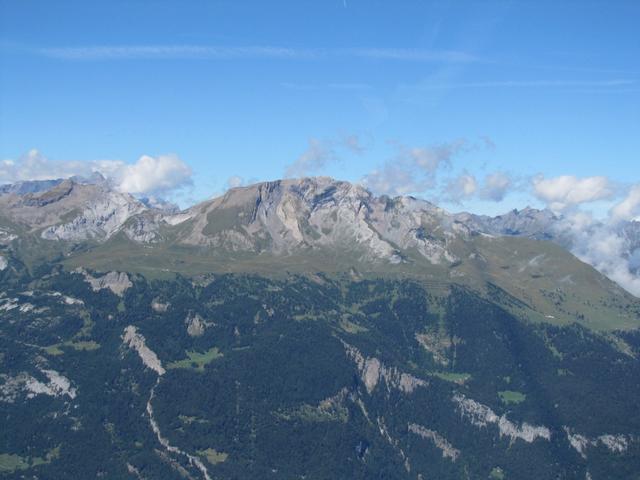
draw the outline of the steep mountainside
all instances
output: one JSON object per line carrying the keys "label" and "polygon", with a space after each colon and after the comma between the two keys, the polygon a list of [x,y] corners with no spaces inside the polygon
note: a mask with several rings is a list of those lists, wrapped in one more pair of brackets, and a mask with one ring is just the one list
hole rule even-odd
{"label": "steep mountainside", "polygon": [[[553,230],[563,220],[546,211],[528,209],[493,218],[451,214],[427,202],[409,197],[377,197],[357,185],[321,178],[262,183],[233,190],[181,212],[154,199],[141,200],[111,189],[104,180],[68,180],[6,187],[0,195],[0,474],[8,478],[221,479],[249,478],[522,479],[640,479],[640,419],[637,401],[640,391],[640,301],[570,253]],[[624,225],[630,246],[636,240],[637,224]]]}
{"label": "steep mountainside", "polygon": [[107,239],[120,229],[127,219],[146,210],[146,206],[129,195],[113,191],[104,183],[79,183],[70,179],[58,183],[49,189],[21,194],[10,190],[0,197],[0,210],[4,218],[13,223],[18,234],[22,232],[37,233],[42,239],[51,240],[80,241],[95,239],[100,240]]}
{"label": "steep mountainside", "polygon": [[638,300],[563,249],[537,239],[550,237],[548,224],[556,219],[548,212],[527,210],[492,219],[467,215],[452,215],[428,202],[409,197],[377,197],[359,186],[324,178],[269,182],[230,190],[224,195],[181,212],[151,208],[128,195],[111,191],[105,183],[79,184],[69,179],[44,192],[0,196],[7,221],[0,228],[13,238],[8,248],[30,267],[55,257],[70,268],[140,272],[153,277],[166,277],[175,272],[192,276],[212,272],[254,272],[272,276],[292,272],[348,272],[364,278],[414,278],[433,284],[461,284],[487,296],[495,285],[519,301],[505,300],[505,307],[529,318],[563,324],[577,321],[595,329],[630,328],[637,325]]}
{"label": "steep mountainside", "polygon": [[598,334],[577,324],[563,327],[525,322],[490,301],[505,294],[496,289],[488,301],[461,287],[433,288],[415,282],[295,276],[280,280],[234,275],[150,282],[138,276],[65,273],[55,269],[37,278],[18,276],[0,293],[0,418],[4,419],[0,442],[0,471],[8,478],[70,478],[158,479],[201,478],[393,478],[634,479],[640,470],[640,419],[636,400],[640,394],[640,337],[637,331]]}

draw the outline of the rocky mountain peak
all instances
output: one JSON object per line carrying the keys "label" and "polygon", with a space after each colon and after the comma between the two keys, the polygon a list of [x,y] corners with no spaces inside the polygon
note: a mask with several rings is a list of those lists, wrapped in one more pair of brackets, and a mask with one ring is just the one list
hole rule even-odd
{"label": "rocky mountain peak", "polygon": [[[403,250],[412,248],[433,263],[453,261],[454,256],[447,251],[445,231],[450,231],[452,223],[446,213],[429,203],[409,197],[376,197],[362,186],[325,177],[280,180],[231,189],[220,197],[192,208],[193,224],[180,240],[186,244],[201,245],[231,251],[269,252],[280,255],[288,255],[303,251],[329,250],[349,255],[362,261],[399,263],[403,261]],[[432,230],[439,230],[428,236],[424,235],[425,230]]]}
{"label": "rocky mountain peak", "polygon": [[6,189],[10,192],[0,196],[0,206],[5,216],[17,225],[21,225],[33,232],[38,231],[43,239],[79,241],[91,238],[107,238],[120,229],[127,219],[146,210],[146,206],[128,194],[115,191],[104,181],[91,183],[72,178],[54,182],[48,189],[41,190],[41,185],[33,185],[28,193],[19,194],[20,189]]}

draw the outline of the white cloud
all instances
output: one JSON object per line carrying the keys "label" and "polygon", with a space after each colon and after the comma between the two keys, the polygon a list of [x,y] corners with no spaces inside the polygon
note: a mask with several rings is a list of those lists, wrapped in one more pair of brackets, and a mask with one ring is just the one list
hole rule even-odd
{"label": "white cloud", "polygon": [[132,45],[64,47],[51,47],[35,49],[28,49],[31,53],[61,60],[84,61],[142,59],[198,59],[219,60],[251,58],[288,59],[313,59],[318,60],[336,58],[346,58],[435,63],[467,63],[480,61],[475,55],[462,51],[398,48],[358,48],[310,49],[259,45],[247,46],[185,45]]}
{"label": "white cloud", "polygon": [[541,200],[547,203],[550,208],[555,211],[560,211],[570,207],[599,200],[611,198],[614,193],[611,183],[605,176],[597,176],[580,178],[568,175],[545,179],[542,175],[533,180],[534,194]]}
{"label": "white cloud", "polygon": [[412,88],[418,91],[461,89],[482,89],[523,88],[535,89],[537,88],[580,89],[606,89],[625,88],[636,85],[636,80],[628,78],[613,78],[604,80],[547,80],[541,79],[527,80],[506,80],[482,82],[468,82],[458,83],[454,82],[442,83],[426,83]]}
{"label": "white cloud", "polygon": [[640,255],[634,242],[633,236],[628,236],[621,221],[630,220],[640,213],[640,184],[632,187],[625,198],[611,209],[608,218],[602,221],[596,220],[591,212],[570,208],[586,203],[613,198],[619,195],[611,181],[602,176],[581,178],[570,176],[564,176],[547,179],[540,177],[534,180],[534,194],[556,211],[564,211],[562,219],[556,226],[556,235],[565,239],[572,253],[587,263],[634,295],[640,297],[640,278],[637,274],[637,261]]}
{"label": "white cloud", "polygon": [[167,192],[187,185],[191,183],[192,170],[177,155],[162,155],[155,157],[144,155],[134,164],[129,164],[124,166],[117,174],[117,188],[122,191],[136,194],[156,192]]}
{"label": "white cloud", "polygon": [[640,216],[640,184],[636,184],[630,190],[626,198],[612,208],[610,213],[613,219],[617,221],[622,220],[633,220]]}
{"label": "white cloud", "polygon": [[226,182],[226,185],[227,189],[236,188],[245,185],[245,181],[243,177],[236,175],[229,177]]}
{"label": "white cloud", "polygon": [[449,166],[453,156],[459,153],[470,149],[470,144],[466,140],[460,139],[449,143],[445,143],[424,148],[412,148],[404,149],[403,155],[418,166],[427,173],[433,173],[439,168],[444,165]]}
{"label": "white cloud", "polygon": [[447,182],[443,189],[443,200],[458,203],[475,197],[484,200],[488,200],[498,202],[502,201],[513,185],[513,179],[508,174],[501,172],[496,172],[486,175],[481,186],[474,175],[465,171]]}
{"label": "white cloud", "polygon": [[615,223],[596,221],[590,213],[584,212],[573,212],[563,218],[556,227],[557,233],[569,239],[571,252],[583,261],[589,264],[628,291],[636,296],[640,297],[640,277],[634,274],[634,252],[630,251],[631,246],[623,232],[617,228]]}
{"label": "white cloud", "polygon": [[54,161],[49,159],[36,150],[32,150],[16,160],[6,160],[0,161],[0,183],[13,183],[21,181],[66,178],[74,176],[90,177],[93,173],[100,173],[105,177],[118,189],[129,193],[142,194],[164,193],[184,186],[191,183],[191,169],[175,155],[165,155],[154,157],[143,155],[135,164],[128,164],[120,160],[66,161]]}
{"label": "white cloud", "polygon": [[464,139],[459,139],[454,141],[425,147],[407,147],[403,145],[398,145],[399,152],[397,156],[386,162],[379,168],[365,175],[361,181],[363,185],[375,192],[393,195],[402,195],[412,193],[421,193],[436,185],[436,178],[439,171],[444,168],[450,167],[452,158],[460,154],[479,147]]}
{"label": "white cloud", "polygon": [[316,138],[311,138],[308,142],[308,147],[293,163],[286,168],[285,177],[302,177],[307,175],[311,172],[315,172],[323,168],[329,163],[337,159],[331,141],[323,141]]}
{"label": "white cloud", "polygon": [[479,61],[480,59],[474,55],[469,53],[460,51],[440,50],[410,49],[402,48],[357,48],[353,49],[345,49],[334,51],[335,54],[364,58],[369,58],[381,60],[388,60],[422,62],[466,63]]}
{"label": "white cloud", "polygon": [[86,161],[51,161],[37,150],[33,149],[16,160],[9,159],[0,161],[0,183],[12,183],[31,180],[46,180],[71,177],[76,175],[88,177],[95,172],[99,172],[106,176],[112,175],[123,167],[124,163],[116,160]]}
{"label": "white cloud", "polygon": [[361,155],[366,151],[366,147],[363,145],[359,136],[355,134],[345,134],[335,139],[332,138],[323,140],[311,137],[308,141],[308,147],[292,164],[288,165],[285,171],[285,177],[302,177],[312,174],[318,173],[331,163],[338,161],[339,157],[336,152],[336,149],[342,149],[354,154]]}
{"label": "white cloud", "polygon": [[363,145],[359,136],[355,134],[348,134],[350,135],[345,135],[341,138],[339,142],[341,146],[355,154],[362,155],[366,151],[366,147]]}
{"label": "white cloud", "polygon": [[310,50],[298,50],[284,47],[262,46],[230,46],[184,45],[126,45],[124,46],[97,46],[75,47],[57,47],[37,49],[33,52],[47,57],[65,60],[116,60],[139,59],[220,59],[253,58],[299,58],[313,56],[314,52]]}
{"label": "white cloud", "polygon": [[480,198],[497,202],[502,201],[512,186],[513,182],[511,178],[508,174],[501,172],[496,172],[491,174],[490,174],[485,177],[483,186],[479,193]]}
{"label": "white cloud", "polygon": [[433,186],[433,181],[428,177],[415,175],[412,168],[406,168],[390,162],[386,162],[381,168],[374,170],[365,176],[361,181],[364,186],[375,193],[393,195],[406,195],[411,193],[422,192]]}
{"label": "white cloud", "polygon": [[457,203],[463,200],[471,197],[477,192],[478,186],[476,178],[472,175],[465,172],[454,179],[448,182],[445,188],[445,199]]}

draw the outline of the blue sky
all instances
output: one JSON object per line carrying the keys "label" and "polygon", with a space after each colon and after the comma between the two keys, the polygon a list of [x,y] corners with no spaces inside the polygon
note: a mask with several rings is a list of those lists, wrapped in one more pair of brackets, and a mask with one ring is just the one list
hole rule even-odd
{"label": "blue sky", "polygon": [[[368,0],[280,1],[58,1],[0,0],[0,162],[0,183],[68,171],[84,162],[94,168],[101,161],[119,175],[143,175],[148,182],[126,181],[141,193],[161,192],[185,205],[223,191],[227,186],[294,175],[327,175],[364,184],[381,193],[411,193],[436,201],[450,209],[497,213],[528,204],[564,209],[586,204],[600,213],[627,199],[640,179],[640,1],[382,1]],[[640,214],[633,196],[628,217]],[[143,155],[152,174],[139,165]]]}

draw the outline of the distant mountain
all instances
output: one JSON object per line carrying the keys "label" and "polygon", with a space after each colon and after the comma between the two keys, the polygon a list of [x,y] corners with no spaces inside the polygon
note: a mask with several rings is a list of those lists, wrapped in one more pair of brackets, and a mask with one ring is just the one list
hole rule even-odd
{"label": "distant mountain", "polygon": [[54,180],[32,181],[23,181],[12,184],[8,184],[0,185],[0,194],[16,194],[21,195],[25,194],[42,192],[51,189],[63,181],[63,179],[56,179]]}
{"label": "distant mountain", "polygon": [[556,237],[553,234],[554,226],[562,219],[549,210],[542,210],[526,207],[525,209],[519,210],[515,209],[505,214],[494,217],[484,216],[467,213],[463,213],[456,215],[457,219],[479,231],[493,235],[516,236],[520,236],[542,240],[550,240]]}
{"label": "distant mountain", "polygon": [[104,240],[120,230],[127,219],[148,209],[142,203],[129,195],[114,191],[105,183],[92,184],[88,183],[79,183],[73,178],[58,182],[46,191],[34,186],[32,192],[21,194],[10,191],[0,197],[0,208],[4,217],[14,224],[16,233],[21,232],[36,233],[40,238],[50,240],[81,241],[93,239]]}
{"label": "distant mountain", "polygon": [[151,209],[161,210],[167,213],[176,213],[180,211],[180,207],[176,204],[155,196],[149,197],[143,197],[139,198],[140,202],[141,202],[147,207]]}
{"label": "distant mountain", "polygon": [[[44,180],[34,180],[22,181],[11,184],[0,185],[0,195],[9,194],[15,194],[22,195],[31,193],[32,194],[43,192],[51,189],[65,181],[62,177],[58,179]],[[98,172],[96,172],[89,177],[73,176],[68,180],[78,184],[105,184],[107,179]]]}

